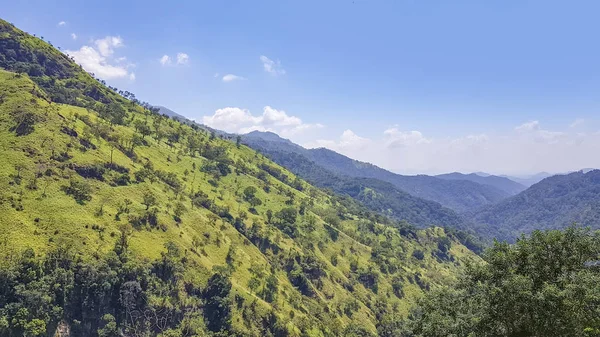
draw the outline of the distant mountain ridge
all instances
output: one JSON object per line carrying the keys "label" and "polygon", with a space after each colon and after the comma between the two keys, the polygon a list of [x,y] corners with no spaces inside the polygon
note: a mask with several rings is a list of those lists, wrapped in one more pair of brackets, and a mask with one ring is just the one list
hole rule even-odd
{"label": "distant mountain ridge", "polygon": [[154,106],[158,108],[159,108],[159,113],[162,114],[178,119],[179,120],[186,121],[190,120],[188,118],[184,116],[179,114],[172,110],[166,107],[158,105]]}
{"label": "distant mountain ridge", "polygon": [[[324,148],[312,149],[306,149],[288,140],[283,139],[273,133],[254,131],[243,136],[244,143],[266,154],[279,153],[294,153],[302,155],[322,168],[336,174],[357,178],[366,178],[377,179],[391,184],[402,191],[409,193],[413,196],[437,202],[444,206],[459,212],[470,211],[482,206],[494,203],[511,195],[492,186],[477,183],[465,180],[448,180],[425,175],[411,176],[403,176],[378,167],[372,164],[358,161]],[[288,167],[293,171],[294,167]]]}
{"label": "distant mountain ridge", "polygon": [[562,228],[574,222],[594,228],[600,228],[600,170],[593,170],[586,173],[580,171],[563,175],[555,175],[544,179],[519,194],[506,199],[494,205],[487,206],[471,215],[472,221],[478,224],[487,226],[490,231],[497,233],[493,236],[500,239],[513,239],[522,233],[528,234],[535,229],[553,229]]}
{"label": "distant mountain ridge", "polygon": [[468,174],[464,174],[457,172],[452,173],[444,174],[434,176],[442,179],[453,180],[466,180],[475,182],[484,185],[492,186],[509,194],[514,195],[524,191],[527,187],[508,178],[492,175],[483,176],[479,174],[475,173]]}
{"label": "distant mountain ridge", "polygon": [[461,228],[462,218],[452,210],[444,207],[438,203],[413,196],[397,188],[393,184],[372,178],[357,178],[335,173],[322,167],[309,158],[309,151],[273,133],[266,133],[262,135],[253,133],[243,137],[244,142],[248,143],[250,137],[258,136],[260,140],[269,139],[265,144],[259,145],[256,141],[252,147],[261,152],[277,163],[288,168],[297,175],[317,186],[330,189],[336,193],[349,196],[358,201],[372,210],[400,220],[404,220],[418,227],[426,227],[433,225]]}
{"label": "distant mountain ridge", "polygon": [[526,177],[520,177],[505,175],[500,175],[500,177],[504,177],[521,184],[527,187],[529,187],[537,183],[546,178],[553,176],[553,174],[546,172],[542,172]]}

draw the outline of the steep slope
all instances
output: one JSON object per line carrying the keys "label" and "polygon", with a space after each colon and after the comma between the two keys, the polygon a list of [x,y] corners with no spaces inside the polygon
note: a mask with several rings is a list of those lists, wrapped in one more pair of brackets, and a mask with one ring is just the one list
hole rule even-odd
{"label": "steep slope", "polygon": [[529,233],[535,229],[559,229],[576,222],[584,226],[590,226],[594,228],[600,228],[600,170],[595,170],[587,173],[577,172],[565,175],[556,175],[543,180],[517,195],[504,200],[497,204],[486,207],[472,215],[476,223],[487,225],[490,229],[498,232],[496,237],[501,238],[513,239],[522,233]]}
{"label": "steep slope", "polygon": [[514,195],[519,193],[526,189],[527,187],[523,185],[504,177],[489,175],[485,176],[485,177],[475,173],[468,174],[464,174],[456,172],[446,174],[436,175],[435,177],[447,180],[466,180],[474,182],[482,185],[486,185],[491,186],[506,193],[510,195]]}
{"label": "steep slope", "polygon": [[294,173],[316,186],[330,189],[336,193],[350,196],[372,210],[422,228],[434,225],[455,228],[462,228],[462,219],[453,211],[435,202],[418,198],[400,190],[391,184],[380,180],[368,178],[353,178],[333,173],[319,166],[305,157],[295,153],[274,151],[270,151],[267,156],[277,163],[289,169]]}
{"label": "steep slope", "polygon": [[476,183],[471,181],[457,180],[446,180],[424,175],[412,176],[405,176],[393,173],[371,164],[357,161],[335,152],[324,148],[314,149],[305,149],[287,140],[277,139],[275,133],[251,132],[244,137],[244,143],[267,154],[272,151],[297,153],[304,156],[326,170],[336,174],[352,177],[369,178],[376,179],[390,183],[401,190],[417,197],[437,202],[444,206],[459,212],[462,212],[475,209],[484,205],[491,204],[506,198],[509,194],[493,187]]}
{"label": "steep slope", "polygon": [[[193,125],[182,124],[141,106],[129,95],[127,100],[94,79],[52,47],[0,20],[0,61],[3,68],[20,72],[0,71],[0,256],[0,336],[53,335],[55,329],[70,330],[72,336],[160,335],[165,336],[342,336],[371,336],[398,315],[403,316],[424,291],[454,279],[457,269],[468,260],[480,260],[451,235],[438,227],[418,231],[370,212],[350,199],[336,197],[310,185],[249,148],[215,136]],[[58,68],[59,78],[48,70]],[[42,72],[30,72],[39,65]]]}
{"label": "steep slope", "polygon": [[457,228],[462,228],[462,219],[453,211],[435,202],[415,197],[399,189],[390,183],[372,178],[356,178],[334,173],[320,166],[308,158],[311,152],[271,132],[259,133],[254,132],[244,136],[244,142],[249,143],[254,148],[265,154],[271,159],[316,186],[330,189],[337,193],[349,196],[360,202],[372,210],[412,224],[419,227],[427,227],[433,225]]}

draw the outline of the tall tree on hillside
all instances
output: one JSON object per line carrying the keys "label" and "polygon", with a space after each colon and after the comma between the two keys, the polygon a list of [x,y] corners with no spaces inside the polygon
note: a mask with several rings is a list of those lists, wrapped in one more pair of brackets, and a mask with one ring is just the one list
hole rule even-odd
{"label": "tall tree on hillside", "polygon": [[600,257],[600,232],[593,233],[586,229],[571,227],[563,231],[534,231],[530,238],[522,238],[514,245],[496,242],[484,255],[487,264],[471,266],[456,287],[435,290],[428,294],[414,311],[406,325],[410,336],[496,336],[507,337],[528,336],[545,337],[600,336],[600,268],[595,266]]}

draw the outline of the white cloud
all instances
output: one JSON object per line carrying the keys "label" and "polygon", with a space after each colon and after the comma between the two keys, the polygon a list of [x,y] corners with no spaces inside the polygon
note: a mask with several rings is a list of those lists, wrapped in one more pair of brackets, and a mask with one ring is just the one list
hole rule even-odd
{"label": "white cloud", "polygon": [[363,153],[369,148],[374,145],[372,140],[370,139],[359,136],[351,130],[347,128],[337,140],[326,140],[320,139],[303,145],[308,148],[319,148],[324,147],[349,156],[353,153],[355,159],[361,158],[356,156],[357,153]]}
{"label": "white cloud", "polygon": [[246,80],[246,78],[232,74],[226,74],[228,75],[224,75],[222,79],[223,82],[229,82],[241,80]]}
{"label": "white cloud", "polygon": [[305,123],[298,117],[288,115],[285,111],[276,109],[269,106],[264,106],[262,115],[252,115],[249,110],[235,107],[229,107],[216,110],[214,114],[210,116],[203,116],[202,123],[211,127],[229,132],[244,134],[256,130],[261,131],[270,131],[278,133],[284,137],[288,137],[300,134],[312,129],[322,128],[323,124],[309,124]]}
{"label": "white cloud", "polygon": [[167,66],[173,64],[174,61],[176,65],[184,65],[189,63],[189,59],[190,59],[189,55],[185,53],[179,53],[173,58],[166,54],[162,56],[159,60],[159,61],[163,66]]}
{"label": "white cloud", "polygon": [[572,129],[573,128],[580,126],[584,124],[585,120],[581,118],[577,118],[569,125]]}
{"label": "white cloud", "polygon": [[77,35],[75,33],[71,33],[71,37],[74,41],[75,40],[77,39]]}
{"label": "white cloud", "polygon": [[160,62],[163,66],[171,64],[171,59],[168,55],[164,55],[160,58],[159,62],[160,60]]}
{"label": "white cloud", "polygon": [[114,48],[118,48],[124,46],[123,41],[120,36],[108,36],[102,39],[96,40],[94,42],[100,54],[105,57],[111,56],[114,52]]}
{"label": "white cloud", "polygon": [[64,21],[60,21],[58,24],[58,26],[62,26],[61,27],[66,25],[66,22]]}
{"label": "white cloud", "polygon": [[86,71],[94,73],[98,77],[104,79],[109,79],[131,77],[127,68],[134,66],[133,64],[123,65],[112,57],[116,49],[124,46],[123,40],[118,36],[107,36],[107,37],[93,41],[93,46],[84,45],[79,50],[73,51],[67,50],[66,53],[73,57],[75,61],[83,67]]}
{"label": "white cloud", "polygon": [[555,172],[565,172],[588,167],[600,167],[600,157],[591,154],[600,153],[600,132],[594,133],[571,132],[564,130],[546,130],[539,121],[532,121],[502,132],[492,134],[477,133],[459,137],[430,137],[419,131],[405,131],[396,126],[387,129],[378,136],[370,138],[360,136],[350,130],[345,130],[339,138],[317,140],[304,144],[308,148],[325,147],[358,160],[372,163],[390,170],[407,174],[434,174],[457,171],[466,173],[481,171],[497,174],[526,174],[544,171]]}
{"label": "white cloud", "polygon": [[129,79],[133,81],[137,78],[136,77],[135,72],[134,74],[133,72],[129,74]]}
{"label": "white cloud", "polygon": [[539,121],[535,120],[537,121],[530,121],[522,124],[516,127],[515,128],[516,131],[521,132],[525,132],[539,129]]}
{"label": "white cloud", "polygon": [[541,128],[539,121],[531,121],[515,127],[515,129],[521,138],[531,139],[537,142],[543,142],[552,143],[557,142],[559,138],[563,137],[566,133],[556,131],[552,131],[546,130]]}
{"label": "white cloud", "polygon": [[187,64],[189,62],[189,58],[188,54],[184,53],[178,53],[177,56],[177,64]]}
{"label": "white cloud", "polygon": [[393,148],[396,147],[400,147],[419,144],[432,142],[423,136],[421,132],[417,131],[400,131],[397,126],[386,130],[385,129],[384,134],[387,138],[386,146]]}
{"label": "white cloud", "polygon": [[275,61],[274,61],[263,55],[262,56],[261,54],[260,59],[263,64],[263,67],[265,71],[271,74],[276,76],[279,75],[285,75],[286,73],[285,69],[283,69],[279,60]]}

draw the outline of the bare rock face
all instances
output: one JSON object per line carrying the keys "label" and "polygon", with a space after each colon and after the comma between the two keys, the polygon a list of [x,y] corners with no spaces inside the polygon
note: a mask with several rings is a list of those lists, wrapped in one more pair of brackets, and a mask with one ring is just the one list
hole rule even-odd
{"label": "bare rock face", "polygon": [[63,319],[58,325],[55,332],[54,337],[70,337],[70,327]]}

